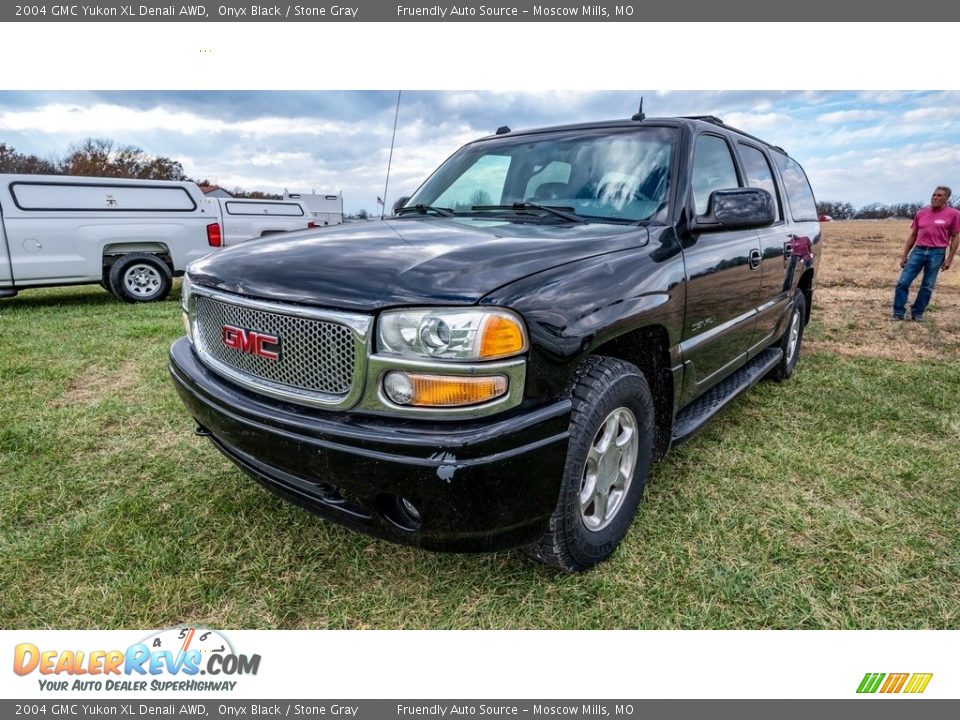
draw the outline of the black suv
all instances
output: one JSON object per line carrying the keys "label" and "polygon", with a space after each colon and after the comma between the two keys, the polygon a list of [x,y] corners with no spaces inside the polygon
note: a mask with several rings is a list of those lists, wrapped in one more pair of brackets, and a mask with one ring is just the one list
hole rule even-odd
{"label": "black suv", "polygon": [[201,433],[263,485],[335,522],[394,541],[434,550],[483,552],[523,545],[536,559],[574,572],[607,558],[623,538],[637,509],[650,463],[691,435],[731,399],[764,376],[783,381],[794,372],[812,299],[820,236],[814,197],[802,168],[782,150],[708,117],[645,119],[635,119],[512,132],[507,128],[459,149],[386,221],[295,233],[227,250],[192,264],[184,278],[183,309],[188,334],[171,347],[170,372]]}

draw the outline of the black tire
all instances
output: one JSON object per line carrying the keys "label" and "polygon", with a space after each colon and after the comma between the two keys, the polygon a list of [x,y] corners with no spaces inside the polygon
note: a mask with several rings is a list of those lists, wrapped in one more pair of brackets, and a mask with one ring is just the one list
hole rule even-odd
{"label": "black tire", "polygon": [[782,382],[790,378],[794,373],[801,351],[806,315],[806,300],[802,291],[796,289],[792,310],[784,333],[778,344],[782,352],[781,360],[767,376],[775,382]]}
{"label": "black tire", "polygon": [[102,278],[100,282],[100,286],[106,291],[112,295],[114,295],[113,289],[110,284],[110,276],[109,278],[110,271],[110,267],[104,267],[102,273]]}
{"label": "black tire", "polygon": [[[583,572],[609,557],[626,534],[641,498],[651,460],[654,434],[654,405],[647,381],[636,366],[618,359],[595,356],[587,359],[581,367],[571,397],[573,404],[570,426],[570,436],[560,495],[547,531],[539,541],[525,548],[526,552],[536,560],[571,572]],[[610,485],[605,492],[600,487],[601,465],[610,472],[615,465],[617,478],[624,477],[625,457],[632,454],[626,432],[632,417],[636,445],[632,471],[619,489]],[[621,454],[596,451],[609,434],[611,443],[621,449]],[[593,494],[590,490],[588,459],[594,468]],[[608,421],[616,425],[612,431],[608,430]]]}
{"label": "black tire", "polygon": [[169,267],[160,257],[147,253],[130,253],[119,258],[113,265],[109,274],[109,282],[112,292],[126,303],[140,303],[160,301],[167,297],[172,287],[172,274]]}

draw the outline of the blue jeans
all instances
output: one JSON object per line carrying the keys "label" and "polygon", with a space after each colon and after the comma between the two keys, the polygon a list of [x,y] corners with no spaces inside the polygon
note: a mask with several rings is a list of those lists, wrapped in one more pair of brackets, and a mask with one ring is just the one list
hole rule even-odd
{"label": "blue jeans", "polygon": [[904,317],[909,288],[919,274],[923,273],[921,284],[911,308],[911,317],[916,318],[921,318],[930,300],[937,277],[945,258],[946,248],[914,247],[902,272],[894,292],[893,315],[900,318]]}

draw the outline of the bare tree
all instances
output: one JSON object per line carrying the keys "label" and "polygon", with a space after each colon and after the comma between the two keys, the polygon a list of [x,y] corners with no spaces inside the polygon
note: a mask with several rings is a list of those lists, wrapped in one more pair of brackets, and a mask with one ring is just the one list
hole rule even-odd
{"label": "bare tree", "polygon": [[34,155],[27,155],[16,151],[13,147],[0,142],[0,172],[5,173],[30,174],[56,174],[58,170],[57,163],[42,159]]}
{"label": "bare tree", "polygon": [[481,206],[493,204],[489,193],[481,189],[477,189],[470,197],[469,202],[470,206]]}
{"label": "bare tree", "polygon": [[843,220],[853,218],[855,213],[855,209],[850,203],[835,201],[822,201],[817,203],[818,214],[829,216],[835,220]]}
{"label": "bare tree", "polygon": [[71,148],[67,157],[62,163],[62,169],[65,174],[86,176],[115,177],[142,179],[183,180],[187,179],[180,162],[161,156],[151,156],[140,148],[132,145],[116,146],[112,140],[89,138],[82,143]]}
{"label": "bare tree", "polygon": [[245,191],[239,188],[234,188],[231,192],[234,198],[255,199],[259,199],[278,200],[282,199],[282,195],[262,192],[260,191]]}

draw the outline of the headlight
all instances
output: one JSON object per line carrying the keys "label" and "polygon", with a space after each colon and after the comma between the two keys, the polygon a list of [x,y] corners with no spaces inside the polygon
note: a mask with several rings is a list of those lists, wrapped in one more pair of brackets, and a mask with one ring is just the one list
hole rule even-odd
{"label": "headlight", "polygon": [[378,325],[378,348],[380,352],[420,358],[468,361],[487,360],[507,357],[524,352],[528,348],[523,322],[513,313],[503,310],[482,310],[471,308],[421,308],[386,312],[381,315]]}

